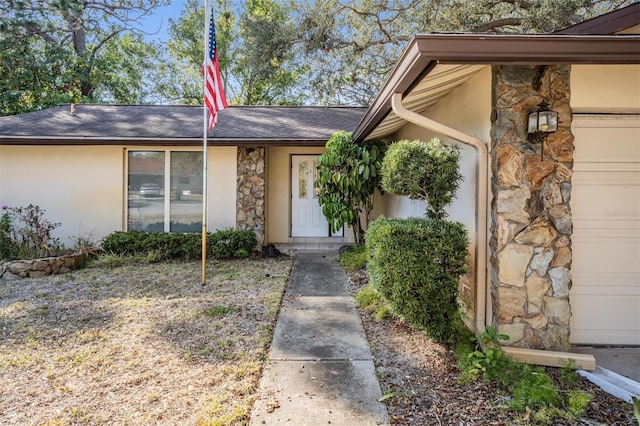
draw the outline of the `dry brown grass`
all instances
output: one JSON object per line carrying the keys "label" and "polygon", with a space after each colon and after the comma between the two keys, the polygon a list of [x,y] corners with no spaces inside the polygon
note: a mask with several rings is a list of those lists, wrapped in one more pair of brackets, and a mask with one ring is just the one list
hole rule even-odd
{"label": "dry brown grass", "polygon": [[0,283],[0,424],[44,425],[99,424],[137,425],[148,424],[172,424],[224,425],[245,424],[251,409],[281,299],[291,267],[291,260],[266,259],[210,263],[207,286],[200,286],[200,263],[171,263],[150,265],[94,266],[65,275]]}

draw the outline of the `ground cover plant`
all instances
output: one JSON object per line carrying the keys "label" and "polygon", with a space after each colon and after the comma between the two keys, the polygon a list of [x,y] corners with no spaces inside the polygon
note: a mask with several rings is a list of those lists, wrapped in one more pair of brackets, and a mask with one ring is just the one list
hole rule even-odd
{"label": "ground cover plant", "polygon": [[[431,338],[421,329],[410,325],[405,319],[394,314],[387,301],[370,283],[362,248],[342,256],[341,261],[346,269],[372,352],[383,394],[382,400],[387,408],[391,423],[395,425],[604,425],[636,425],[631,405],[610,395],[578,375],[570,364],[560,369],[538,367],[511,362],[497,346],[501,337],[491,327],[474,341],[467,339],[454,345],[446,345]],[[481,339],[485,348],[477,344]]]}
{"label": "ground cover plant", "polygon": [[142,425],[155,424],[246,425],[272,334],[278,309],[291,266],[290,258],[208,262],[208,285],[200,285],[200,262],[135,263],[109,256],[83,269],[59,276],[3,282],[0,291],[0,424],[42,425],[115,424]]}

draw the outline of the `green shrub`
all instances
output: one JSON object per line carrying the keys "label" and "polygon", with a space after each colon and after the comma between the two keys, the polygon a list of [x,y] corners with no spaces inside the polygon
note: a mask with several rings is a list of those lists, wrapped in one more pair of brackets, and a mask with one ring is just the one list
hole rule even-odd
{"label": "green shrub", "polygon": [[366,265],[368,258],[368,254],[365,246],[352,246],[345,252],[340,256],[339,261],[344,268],[348,271],[355,271],[361,269]]}
{"label": "green shrub", "polygon": [[411,141],[403,140],[390,145],[382,162],[381,171],[381,185],[385,191],[398,195],[407,196],[411,199],[421,199],[427,201],[426,216],[441,219],[447,216],[444,209],[453,199],[462,179],[458,164],[461,150],[455,145],[445,145],[439,140],[434,138],[427,143],[419,141]]}
{"label": "green shrub", "polygon": [[[356,245],[363,245],[364,230],[369,221],[374,199],[374,191],[379,188],[380,178],[379,170],[386,146],[382,141],[370,140],[359,143],[354,143],[351,132],[340,131],[333,134],[326,144],[326,151],[318,157],[317,177],[316,184],[320,189],[317,200],[322,207],[322,212],[334,232],[338,232],[346,224],[353,229]],[[364,215],[364,224],[362,221]]]}
{"label": "green shrub", "polygon": [[[151,233],[139,231],[130,231],[124,232],[118,231],[106,236],[102,243],[102,248],[106,253],[124,256],[145,256],[147,260],[151,262],[175,259],[186,260],[194,260],[201,257],[202,240],[201,234],[187,233]],[[219,259],[238,258],[248,257],[255,249],[257,242],[254,232],[250,229],[240,230],[229,228],[207,234],[207,253],[208,257]]]}
{"label": "green shrub", "polygon": [[376,321],[381,321],[393,316],[388,302],[382,296],[372,285],[368,284],[358,291],[355,297],[356,306],[368,312],[374,312]]}
{"label": "green shrub", "polygon": [[392,219],[382,217],[372,222],[367,232],[366,245],[370,257],[368,268],[371,283],[389,302],[395,314],[403,317],[414,326],[424,330],[430,336],[440,342],[453,343],[457,340],[460,330],[464,328],[459,312],[458,297],[459,279],[466,271],[467,266],[468,244],[467,232],[462,224],[426,218]]}
{"label": "green shrub", "polygon": [[253,252],[257,244],[257,240],[254,232],[250,229],[240,230],[232,228],[228,228],[220,230],[208,235],[208,252],[215,258],[220,259],[246,257]]}

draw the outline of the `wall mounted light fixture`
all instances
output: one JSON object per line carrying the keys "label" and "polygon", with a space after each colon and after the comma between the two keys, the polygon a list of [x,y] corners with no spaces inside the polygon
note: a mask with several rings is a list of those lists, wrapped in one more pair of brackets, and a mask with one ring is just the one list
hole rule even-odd
{"label": "wall mounted light fixture", "polygon": [[537,110],[529,114],[528,119],[528,140],[532,143],[542,143],[541,150],[541,159],[543,160],[544,141],[547,133],[551,133],[557,131],[558,123],[558,113],[549,109],[549,104],[544,99],[538,106]]}
{"label": "wall mounted light fixture", "polygon": [[558,113],[554,111],[549,110],[549,104],[543,100],[538,106],[537,110],[529,114],[528,123],[528,133],[532,133],[543,132],[548,133],[557,131],[558,119]]}

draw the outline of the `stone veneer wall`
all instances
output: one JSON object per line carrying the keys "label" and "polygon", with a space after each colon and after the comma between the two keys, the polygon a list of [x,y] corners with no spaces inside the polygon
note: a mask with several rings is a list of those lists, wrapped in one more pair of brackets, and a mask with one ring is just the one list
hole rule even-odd
{"label": "stone veneer wall", "polygon": [[[491,264],[491,293],[493,305],[493,323],[499,332],[511,336],[506,344],[521,347],[565,351],[570,348],[569,339],[571,310],[569,305],[572,221],[570,206],[572,165],[574,147],[571,129],[570,88],[570,66],[505,66],[493,66],[493,110],[491,136],[492,140],[492,225],[490,246]],[[541,160],[542,145],[528,142],[527,116],[543,100],[547,100],[551,109],[559,113],[558,132],[548,134],[544,143],[544,156]]]}
{"label": "stone veneer wall", "polygon": [[77,268],[85,263],[90,255],[86,253],[81,252],[63,256],[37,259],[31,260],[20,260],[10,261],[0,264],[0,280],[6,280],[6,281],[29,277],[33,278],[65,273]]}
{"label": "stone veneer wall", "polygon": [[265,147],[238,147],[237,176],[236,219],[236,226],[241,229],[250,228],[254,230],[258,242],[258,246],[263,246],[265,239]]}

